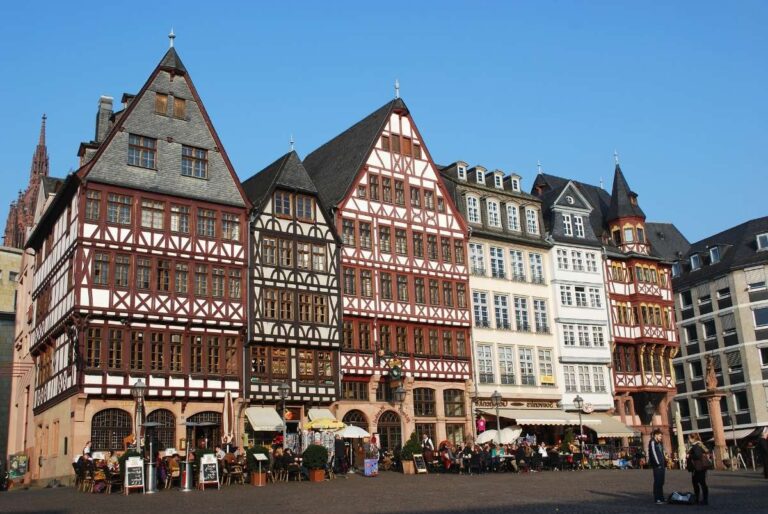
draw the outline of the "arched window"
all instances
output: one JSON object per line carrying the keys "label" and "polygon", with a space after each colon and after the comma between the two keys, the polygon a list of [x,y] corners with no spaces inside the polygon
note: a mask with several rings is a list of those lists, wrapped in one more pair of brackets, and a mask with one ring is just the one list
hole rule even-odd
{"label": "arched window", "polygon": [[205,426],[195,427],[193,435],[193,440],[195,447],[212,449],[221,442],[221,435],[222,413],[211,411],[204,411],[190,416],[187,421],[195,423],[209,423]]}
{"label": "arched window", "polygon": [[351,410],[345,414],[342,421],[346,424],[356,426],[363,429],[367,431],[368,429],[368,423],[365,416],[361,411],[357,410]]}
{"label": "arched window", "polygon": [[170,411],[166,409],[158,409],[151,412],[147,417],[147,422],[160,423],[160,426],[153,429],[161,447],[157,450],[162,450],[175,447],[175,433],[176,427],[174,414]]}
{"label": "arched window", "polygon": [[127,412],[120,409],[106,409],[98,412],[93,416],[91,424],[91,434],[90,438],[92,451],[109,451],[124,450],[123,440],[133,432],[132,425],[132,416]]}
{"label": "arched window", "polygon": [[466,205],[467,221],[470,223],[481,223],[479,204],[478,198],[474,196],[466,195]]}
{"label": "arched window", "polygon": [[445,414],[447,416],[465,416],[465,410],[464,391],[459,389],[448,389],[443,391]]}
{"label": "arched window", "polygon": [[434,389],[426,388],[415,388],[413,392],[414,412],[415,416],[424,417],[432,417],[436,416],[435,399],[435,393]]}
{"label": "arched window", "polygon": [[490,200],[490,199],[486,201],[487,218],[487,222],[489,226],[494,227],[501,227],[501,218],[499,206],[499,202],[495,200]]}
{"label": "arched window", "polygon": [[507,217],[507,229],[515,231],[520,231],[519,210],[518,206],[512,203],[506,203]]}
{"label": "arched window", "polygon": [[379,435],[379,444],[382,449],[387,449],[392,450],[397,446],[402,445],[402,432],[400,418],[394,411],[385,411],[380,417],[378,422],[377,431]]}

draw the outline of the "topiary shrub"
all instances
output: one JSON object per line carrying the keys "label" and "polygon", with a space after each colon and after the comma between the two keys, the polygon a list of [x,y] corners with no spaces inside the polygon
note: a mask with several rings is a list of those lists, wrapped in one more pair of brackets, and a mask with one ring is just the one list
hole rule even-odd
{"label": "topiary shrub", "polygon": [[410,437],[406,443],[403,447],[400,454],[402,460],[413,460],[413,454],[419,454],[422,452],[422,448],[421,444],[418,439],[416,432],[413,432]]}
{"label": "topiary shrub", "polygon": [[[246,452],[247,465],[249,470],[259,470],[259,461],[255,459],[255,455],[260,454],[264,455],[265,457],[269,458],[269,449],[264,446],[256,446],[247,449]],[[267,460],[266,467],[262,460],[262,469],[268,469],[269,464]]]}
{"label": "topiary shrub", "polygon": [[322,469],[328,464],[328,451],[324,446],[316,444],[310,444],[302,455],[302,464],[309,469]]}

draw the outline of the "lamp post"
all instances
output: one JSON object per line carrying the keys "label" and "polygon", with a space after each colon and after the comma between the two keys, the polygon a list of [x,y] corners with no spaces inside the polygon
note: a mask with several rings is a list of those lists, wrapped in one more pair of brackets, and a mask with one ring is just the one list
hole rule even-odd
{"label": "lamp post", "polygon": [[[403,413],[403,405],[405,401],[406,397],[406,390],[401,383],[393,392],[395,401],[400,405],[400,412]],[[401,439],[400,444],[402,444],[402,434]]]}
{"label": "lamp post", "polygon": [[[651,401],[649,401],[645,404],[644,410],[648,418],[649,432],[649,439],[652,438],[653,416],[655,409]],[[649,444],[645,444],[646,450]],[[645,457],[650,459],[650,456]]]}
{"label": "lamp post", "polygon": [[578,394],[573,401],[574,406],[577,408],[579,419],[579,425],[580,429],[579,434],[579,446],[580,452],[579,463],[579,467],[581,467],[583,462],[584,457],[583,440],[583,433],[582,412],[584,404],[584,399]]}
{"label": "lamp post", "polygon": [[197,423],[189,421],[184,422],[185,428],[185,434],[187,437],[186,441],[185,456],[185,470],[184,472],[180,490],[183,492],[188,492],[193,491],[192,463],[189,461],[190,451],[192,450],[191,441],[195,427],[197,426]]}
{"label": "lamp post", "polygon": [[500,422],[499,411],[501,405],[502,399],[502,395],[496,389],[491,396],[492,405],[495,407],[496,418],[497,436],[499,444],[501,444],[500,426]]}
{"label": "lamp post", "polygon": [[[131,389],[131,394],[134,400],[135,404],[134,429],[135,433],[135,441],[137,452],[141,447],[141,428],[143,424],[142,414],[144,397],[147,386],[140,377],[134,384]],[[151,478],[153,469],[151,467],[152,459],[150,454],[146,464],[147,468],[146,473],[147,477]],[[146,486],[143,490],[147,491]]]}
{"label": "lamp post", "polygon": [[290,392],[290,387],[287,382],[284,382],[279,385],[278,390],[279,395],[282,401],[282,407],[281,416],[283,423],[283,449],[286,445],[286,436],[287,428],[285,412],[286,408],[286,400]]}

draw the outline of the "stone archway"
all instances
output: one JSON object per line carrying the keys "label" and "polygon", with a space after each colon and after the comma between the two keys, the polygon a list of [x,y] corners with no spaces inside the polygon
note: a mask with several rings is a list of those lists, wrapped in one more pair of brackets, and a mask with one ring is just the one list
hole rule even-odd
{"label": "stone archway", "polygon": [[389,410],[381,415],[378,420],[377,431],[379,435],[379,447],[386,450],[392,450],[398,446],[402,446],[402,425],[400,417],[396,412]]}

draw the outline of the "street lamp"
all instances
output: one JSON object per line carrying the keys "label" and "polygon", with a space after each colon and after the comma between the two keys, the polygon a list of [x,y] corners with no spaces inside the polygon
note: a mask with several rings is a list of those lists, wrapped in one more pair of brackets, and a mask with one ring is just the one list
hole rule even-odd
{"label": "street lamp", "polygon": [[134,384],[131,389],[131,393],[136,405],[135,406],[135,413],[134,426],[137,449],[139,449],[140,432],[140,428],[142,425],[141,413],[143,406],[143,402],[147,387],[143,380],[139,378]]}
{"label": "street lamp", "polygon": [[502,395],[496,389],[491,396],[492,405],[495,407],[496,416],[497,434],[499,444],[501,444],[500,424],[499,409],[501,405],[502,399]]}
{"label": "street lamp", "polygon": [[583,442],[583,433],[582,412],[584,404],[584,399],[578,394],[573,401],[574,406],[577,408],[579,419],[580,432],[579,437],[579,443],[580,452],[579,463],[579,467],[581,467],[583,462],[584,457]]}
{"label": "street lamp", "polygon": [[406,395],[406,391],[402,385],[399,385],[394,391],[394,397],[397,403],[401,404],[401,411],[402,409],[402,404],[404,403]]}
{"label": "street lamp", "polygon": [[279,395],[282,401],[282,410],[281,415],[283,423],[283,448],[286,444],[286,437],[287,427],[285,414],[286,406],[286,400],[290,392],[290,387],[287,382],[284,382],[279,385],[278,390]]}

